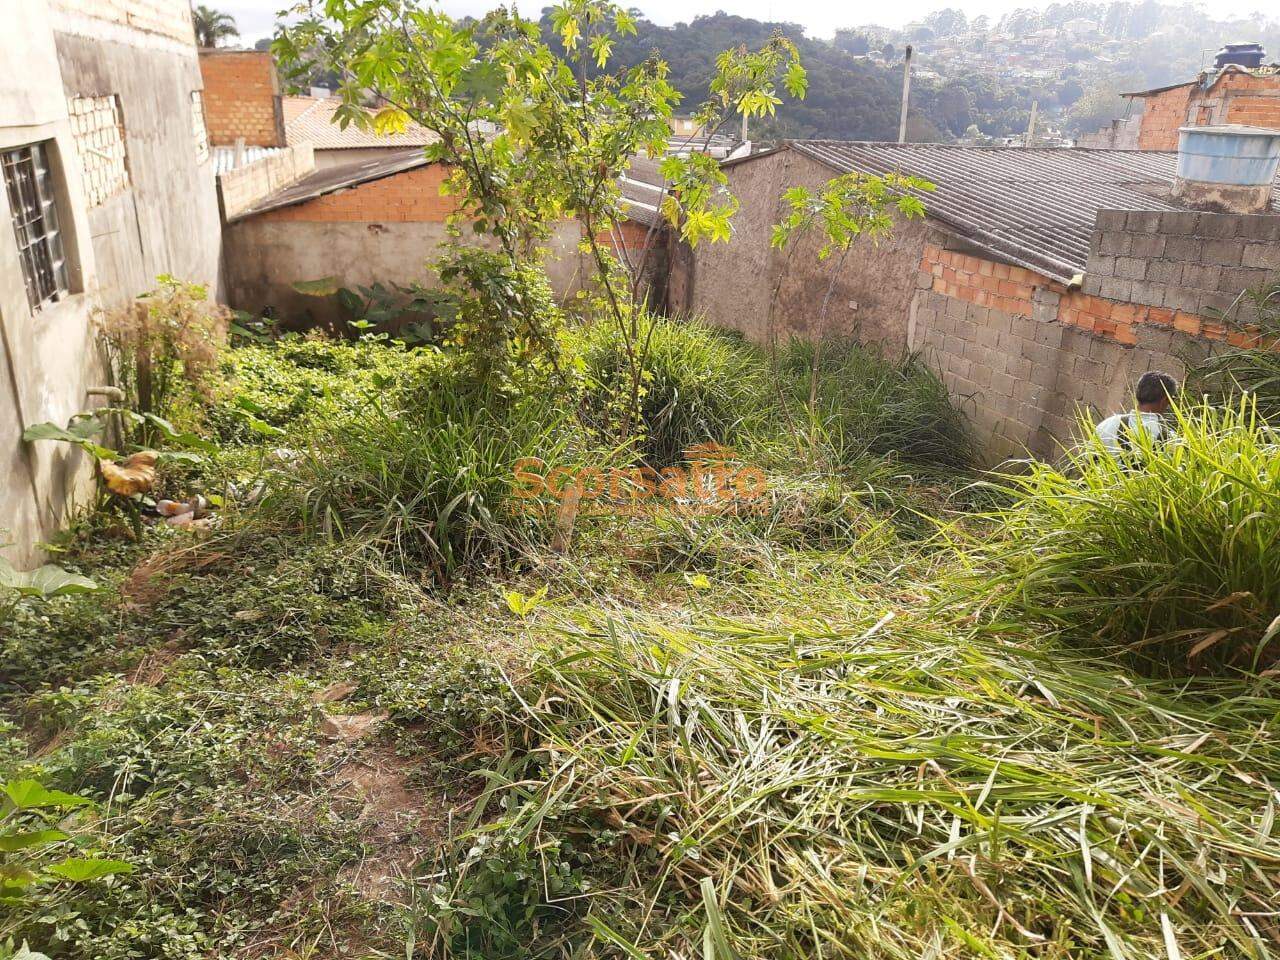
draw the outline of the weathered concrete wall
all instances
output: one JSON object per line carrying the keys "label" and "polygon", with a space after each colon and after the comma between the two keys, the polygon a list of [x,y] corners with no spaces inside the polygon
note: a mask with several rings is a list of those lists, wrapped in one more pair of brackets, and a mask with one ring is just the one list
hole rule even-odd
{"label": "weathered concrete wall", "polygon": [[224,220],[233,219],[273,192],[302,178],[316,170],[312,146],[308,143],[302,143],[260,158],[239,168],[222,173],[217,178],[219,201]]}
{"label": "weathered concrete wall", "polygon": [[210,143],[215,146],[233,144],[242,138],[247,145],[277,147],[286,145],[279,81],[272,55],[267,51],[244,51],[204,49],[199,52],[199,66],[203,76],[204,108]]}
{"label": "weathered concrete wall", "polygon": [[[344,286],[417,282],[431,287],[439,281],[430,264],[439,256],[441,246],[448,238],[443,221],[270,219],[259,215],[227,225],[224,238],[228,287],[227,302],[234,307],[257,313],[270,306],[275,316],[292,320],[308,314],[318,322],[329,322],[343,315],[334,300],[301,295],[290,286],[293,282],[336,276]],[[554,292],[562,298],[578,289],[582,268],[577,248],[579,230],[575,223],[564,223],[555,232],[548,268]]]}
{"label": "weathered concrete wall", "polygon": [[[41,559],[33,544],[49,537],[92,487],[87,459],[64,444],[23,444],[20,433],[29,424],[45,421],[65,423],[71,415],[96,405],[86,390],[109,381],[91,324],[94,310],[118,305],[152,285],[162,271],[213,285],[218,277],[219,230],[211,164],[198,162],[191,120],[191,92],[200,88],[189,6],[182,0],[15,0],[6,6],[5,30],[0,35],[0,58],[7,66],[0,78],[0,150],[43,141],[49,154],[69,271],[70,295],[33,312],[27,300],[13,235],[7,196],[0,190],[0,538],[13,543],[5,555],[25,566]],[[119,107],[128,183],[113,181],[110,189],[91,190],[68,111],[68,100],[113,98]]]}
{"label": "weathered concrete wall", "polygon": [[773,314],[774,333],[781,342],[792,337],[815,337],[823,303],[834,275],[825,325],[826,337],[852,336],[896,354],[905,347],[905,318],[915,289],[911,270],[902,271],[901,263],[918,263],[926,233],[923,222],[898,222],[893,235],[877,244],[858,240],[838,271],[838,253],[823,262],[817,258],[821,242],[816,236],[801,238],[784,252],[770,248],[771,227],[783,217],[782,192],[796,185],[819,191],[834,175],[828,166],[786,149],[773,155],[726,167],[731,189],[741,202],[730,243],[702,243],[693,253],[693,278],[679,278],[676,283],[691,285],[690,311],[704,315],[711,323],[739,330],[752,340],[765,343],[769,338],[769,304],[776,284],[778,292]]}

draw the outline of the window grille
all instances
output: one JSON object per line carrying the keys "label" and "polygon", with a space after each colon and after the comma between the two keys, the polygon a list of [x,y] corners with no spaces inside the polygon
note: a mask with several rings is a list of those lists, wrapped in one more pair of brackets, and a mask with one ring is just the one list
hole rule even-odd
{"label": "window grille", "polygon": [[33,311],[65,297],[69,290],[67,267],[46,142],[3,151],[0,156],[13,224],[29,302]]}

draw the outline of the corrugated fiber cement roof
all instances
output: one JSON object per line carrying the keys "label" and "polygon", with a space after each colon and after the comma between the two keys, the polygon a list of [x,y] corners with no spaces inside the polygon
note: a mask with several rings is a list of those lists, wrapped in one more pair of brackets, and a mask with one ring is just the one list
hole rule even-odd
{"label": "corrugated fiber cement roof", "polygon": [[[934,192],[921,194],[930,217],[981,248],[1065,282],[1084,269],[1097,213],[1102,209],[1168,211],[1186,209],[1162,195],[1173,183],[1176,160],[1175,153],[1074,148],[988,148],[951,145],[802,140],[788,142],[792,148],[839,172],[900,173],[924,178],[937,186]],[[1280,189],[1273,208],[1280,212]]]}

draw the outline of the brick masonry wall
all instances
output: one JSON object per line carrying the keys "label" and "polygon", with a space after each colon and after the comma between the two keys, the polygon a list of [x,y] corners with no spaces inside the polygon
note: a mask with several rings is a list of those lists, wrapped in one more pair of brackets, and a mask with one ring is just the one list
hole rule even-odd
{"label": "brick masonry wall", "polygon": [[68,114],[75,140],[82,173],[82,184],[89,207],[96,207],[127,188],[129,183],[126,155],[118,97],[113,95],[97,97],[68,97]]}
{"label": "brick masonry wall", "polygon": [[1145,98],[1145,107],[1138,139],[1138,149],[1172,151],[1178,149],[1179,127],[1188,125],[1201,126],[1234,123],[1280,129],[1280,75],[1258,76],[1244,72],[1230,71],[1221,75],[1207,91],[1197,84],[1184,86]]}
{"label": "brick masonry wall", "polygon": [[1192,86],[1181,86],[1143,99],[1145,103],[1138,139],[1138,150],[1176,150],[1178,143],[1178,128],[1187,124],[1187,114]]}
{"label": "brick masonry wall", "polygon": [[1160,369],[1182,376],[1185,359],[1204,355],[1220,340],[1240,347],[1261,342],[1255,333],[1227,327],[1210,311],[1231,302],[1241,289],[1280,276],[1280,216],[1254,217],[1216,214],[1103,211],[1094,237],[1083,289],[1072,289],[1028,269],[995,262],[971,250],[946,249],[955,242],[936,232],[926,241],[909,321],[909,343],[924,354],[971,417],[980,442],[993,460],[1027,453],[1051,455],[1074,434],[1075,418],[1082,409],[1097,415],[1127,406],[1133,382],[1146,370]]}
{"label": "brick masonry wall", "polygon": [[440,195],[440,187],[446,177],[446,168],[439,164],[430,164],[322,196],[306,202],[260,214],[256,219],[277,221],[332,222],[412,222],[443,223],[456,206],[454,197]]}
{"label": "brick masonry wall", "polygon": [[250,146],[285,146],[285,138],[278,77],[270,52],[253,51],[200,50],[199,59],[204,86],[203,109],[210,145],[233,145],[240,137]]}

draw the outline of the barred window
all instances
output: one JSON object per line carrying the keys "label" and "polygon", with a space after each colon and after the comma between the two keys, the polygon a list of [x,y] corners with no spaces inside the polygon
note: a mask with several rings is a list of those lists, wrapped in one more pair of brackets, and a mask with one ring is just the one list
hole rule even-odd
{"label": "barred window", "polygon": [[121,115],[118,97],[113,95],[98,97],[73,97],[68,100],[69,113],[83,172],[84,187],[89,207],[97,206],[129,187],[129,180]]}
{"label": "barred window", "polygon": [[29,302],[33,311],[65,297],[69,291],[68,274],[46,141],[1,152],[0,158]]}
{"label": "barred window", "polygon": [[196,90],[190,93],[193,137],[195,141],[195,152],[198,164],[209,160],[210,152],[201,91]]}

